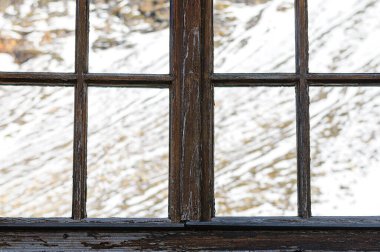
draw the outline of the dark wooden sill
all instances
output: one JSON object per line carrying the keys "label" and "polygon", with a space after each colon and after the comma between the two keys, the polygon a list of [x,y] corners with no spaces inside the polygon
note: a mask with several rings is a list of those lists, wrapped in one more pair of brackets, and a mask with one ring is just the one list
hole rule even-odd
{"label": "dark wooden sill", "polygon": [[185,224],[181,223],[173,223],[170,219],[162,218],[88,218],[80,220],[75,220],[71,218],[0,218],[0,230],[19,229],[57,229],[55,230],[64,229],[113,229],[173,229],[184,228]]}
{"label": "dark wooden sill", "polygon": [[251,230],[276,229],[281,230],[285,229],[289,230],[302,229],[348,229],[352,230],[357,229],[363,229],[380,230],[380,216],[350,217],[313,217],[306,219],[298,217],[222,217],[214,218],[210,221],[189,221],[181,223],[177,223],[165,218],[88,218],[80,220],[75,220],[71,218],[0,218],[0,230],[21,229],[73,229],[77,230],[82,229],[86,230],[90,229],[125,230],[139,229],[174,230],[181,229],[179,230],[196,229],[203,230],[207,229],[216,230]]}
{"label": "dark wooden sill", "polygon": [[186,227],[165,229],[161,228],[139,229],[118,229],[114,230],[99,228],[82,229],[67,229],[63,228],[53,229],[25,229],[21,228],[15,229],[0,229],[0,251],[89,251],[93,250],[116,251],[217,251],[261,251],[265,250],[276,251],[380,251],[380,229],[325,229],[321,228],[305,229],[284,228],[280,229],[261,228],[249,229],[244,228],[232,230],[208,227],[203,229],[196,226],[184,226]]}
{"label": "dark wooden sill", "polygon": [[257,229],[261,229],[265,228],[274,229],[380,229],[380,216],[350,217],[345,217],[332,216],[330,217],[312,217],[307,219],[298,217],[254,217],[256,218],[248,217],[224,217],[214,218],[209,222],[197,222],[191,221],[186,223],[186,226],[191,227],[229,229],[250,229],[248,228]]}
{"label": "dark wooden sill", "polygon": [[314,217],[307,219],[303,219],[296,217],[262,217],[258,218],[224,217],[222,218],[215,218],[208,222],[189,221],[185,223],[173,223],[168,219],[123,219],[119,218],[101,219],[85,219],[78,221],[68,218],[50,218],[40,219],[6,218],[0,219],[0,251],[14,250],[19,251],[71,251],[76,250],[81,251],[96,250],[119,251],[134,250],[153,251],[226,250],[252,251],[259,250],[282,251],[341,251],[349,249],[355,251],[380,251],[380,217]]}

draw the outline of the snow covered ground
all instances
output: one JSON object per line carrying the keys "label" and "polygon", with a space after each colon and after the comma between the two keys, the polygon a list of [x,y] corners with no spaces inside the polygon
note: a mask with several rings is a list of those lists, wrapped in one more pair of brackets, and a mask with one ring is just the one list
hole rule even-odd
{"label": "snow covered ground", "polygon": [[[215,94],[215,186],[217,215],[271,216],[276,215],[296,215],[296,149],[294,88],[263,88],[216,88]],[[167,217],[168,151],[168,90],[137,89],[89,88],[88,165],[88,217]],[[11,87],[1,86],[0,94],[0,216],[46,217],[71,215],[72,174],[73,88]],[[325,88],[310,88],[311,105],[312,207],[313,215],[380,215],[380,202],[367,197],[380,188],[377,179],[380,175],[379,159],[380,141],[380,88],[337,87]],[[294,72],[294,8],[292,0],[215,0],[215,72]],[[103,0],[91,0],[90,72],[145,73],[169,73],[169,31],[165,20],[168,4],[149,7],[152,1],[114,0],[106,5]],[[20,0],[19,9],[8,0],[1,0],[0,5],[0,71],[41,71],[72,72],[74,67],[75,1]],[[380,41],[380,2],[374,0],[330,0],[309,0],[310,72],[380,72],[380,52],[377,48]],[[161,11],[160,15],[151,15],[149,8]]]}

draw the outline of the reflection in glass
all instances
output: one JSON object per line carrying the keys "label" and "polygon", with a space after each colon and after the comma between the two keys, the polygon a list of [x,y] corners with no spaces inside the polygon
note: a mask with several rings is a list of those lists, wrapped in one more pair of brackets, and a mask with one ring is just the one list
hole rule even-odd
{"label": "reflection in glass", "polygon": [[0,71],[23,71],[46,72],[74,72],[75,32],[75,0],[0,0]]}
{"label": "reflection in glass", "polygon": [[169,0],[131,0],[127,1],[109,0],[90,0],[90,48],[90,72],[97,72],[151,73],[169,73],[169,27],[170,5]]}
{"label": "reflection in glass", "polygon": [[312,191],[312,215],[380,215],[380,201],[373,197],[373,193],[380,190],[379,178],[380,174],[379,160],[380,140],[380,88],[374,87],[311,87],[310,91],[311,101],[310,113],[311,119],[311,156],[312,160],[311,169],[312,175],[311,179]]}
{"label": "reflection in glass", "polygon": [[295,25],[294,16],[294,0],[214,0],[214,22],[215,72],[295,72],[295,47],[294,30]]}
{"label": "reflection in glass", "polygon": [[274,88],[262,87],[258,88],[215,88],[215,182],[216,216],[273,216],[296,215],[297,201],[296,191],[297,186],[296,177],[296,154],[295,101],[294,88]]}
{"label": "reflection in glass", "polygon": [[380,43],[380,22],[379,18],[380,8],[380,1],[376,0],[312,0],[307,2],[309,3],[309,19],[310,53],[310,72],[330,72],[334,73],[345,72],[351,73],[360,72],[365,72],[367,73],[380,71],[380,51],[378,46]]}
{"label": "reflection in glass", "polygon": [[74,115],[73,110],[74,93],[72,88],[14,87],[1,86],[0,91],[0,185],[0,217],[71,217],[72,179],[73,119]]}
{"label": "reflection in glass", "polygon": [[169,111],[169,90],[140,89],[96,88],[90,88],[89,99],[88,176],[88,198],[87,209],[89,217],[168,217],[168,193]]}

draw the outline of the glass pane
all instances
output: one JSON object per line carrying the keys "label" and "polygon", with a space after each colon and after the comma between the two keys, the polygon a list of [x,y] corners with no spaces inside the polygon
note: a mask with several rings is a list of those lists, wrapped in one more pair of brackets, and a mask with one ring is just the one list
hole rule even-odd
{"label": "glass pane", "polygon": [[214,20],[215,72],[239,73],[256,72],[295,72],[295,35],[294,0],[214,0]]}
{"label": "glass pane", "polygon": [[24,71],[47,72],[74,72],[75,42],[75,0],[0,0],[0,71]]}
{"label": "glass pane", "polygon": [[90,88],[89,99],[89,132],[88,155],[88,199],[87,208],[89,217],[168,217],[168,190],[169,122],[169,90],[140,89],[94,88]]}
{"label": "glass pane", "polygon": [[380,71],[380,50],[377,48],[380,43],[380,21],[379,17],[380,9],[380,1],[374,0],[309,0],[309,25],[310,47],[310,72],[328,72],[335,73],[344,72],[351,73],[360,72],[367,73]]}
{"label": "glass pane", "polygon": [[275,88],[262,87],[258,88],[215,88],[215,182],[216,216],[272,216],[297,215],[296,147],[295,106],[295,93],[294,88]]}
{"label": "glass pane", "polygon": [[0,91],[0,202],[0,217],[71,217],[72,188],[73,144],[74,89],[70,88],[36,87],[9,87],[1,86]]}
{"label": "glass pane", "polygon": [[97,72],[132,73],[160,73],[162,74],[169,73],[169,18],[170,14],[169,5],[169,0],[131,0],[127,1],[111,0],[90,0],[90,72]]}
{"label": "glass pane", "polygon": [[380,175],[379,159],[380,141],[380,88],[376,87],[310,87],[311,101],[310,113],[311,117],[311,140],[312,176],[311,180],[312,190],[312,215],[338,215],[342,216],[355,215],[380,215],[380,201],[373,194],[380,190],[380,185],[379,181]]}

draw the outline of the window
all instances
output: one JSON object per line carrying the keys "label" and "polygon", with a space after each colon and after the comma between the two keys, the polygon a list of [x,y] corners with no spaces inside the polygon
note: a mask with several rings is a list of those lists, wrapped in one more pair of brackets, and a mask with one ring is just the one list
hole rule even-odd
{"label": "window", "polygon": [[[319,51],[318,40],[319,25],[313,13],[322,1],[304,0],[264,1],[237,1],[234,11],[245,11],[252,2],[268,5],[268,14],[259,6],[251,19],[247,12],[236,20],[228,16],[225,20],[217,20],[220,10],[229,11],[226,2],[219,0],[117,1],[111,12],[107,12],[108,0],[52,1],[45,7],[34,4],[40,16],[59,10],[56,18],[49,21],[51,25],[62,24],[59,17],[66,16],[77,24],[67,23],[51,32],[38,31],[39,44],[33,49],[23,50],[21,55],[11,48],[0,48],[15,54],[20,61],[32,62],[17,68],[6,55],[1,55],[5,71],[0,72],[0,104],[7,104],[1,118],[6,121],[11,116],[23,115],[15,124],[15,132],[2,132],[4,126],[0,123],[0,131],[5,143],[16,143],[20,156],[7,155],[8,144],[2,146],[1,170],[11,182],[6,191],[0,191],[2,216],[0,223],[1,229],[31,228],[41,240],[62,247],[60,240],[78,236],[82,243],[76,245],[88,249],[137,248],[161,248],[232,249],[374,249],[379,236],[380,220],[374,202],[356,201],[357,207],[347,214],[341,214],[339,207],[329,197],[330,190],[322,190],[316,185],[336,182],[335,178],[341,178],[338,184],[330,187],[334,196],[347,197],[346,207],[351,207],[354,197],[363,197],[373,190],[363,181],[357,186],[346,180],[339,166],[360,164],[361,160],[353,160],[358,149],[353,148],[358,142],[371,143],[371,162],[376,162],[377,125],[365,132],[360,124],[377,116],[378,100],[376,96],[380,78],[375,60],[364,70],[354,64],[368,49],[359,49],[346,61],[339,58],[354,47],[360,47],[357,41],[345,41],[340,52]],[[331,120],[358,121],[342,129],[317,130],[314,111],[326,108],[322,122],[328,127]],[[228,31],[242,36],[238,43],[231,44],[218,29],[225,22],[234,22]],[[233,157],[235,149],[249,146],[256,141],[268,143],[261,149]],[[336,101],[346,99],[353,103],[345,108],[324,103],[327,96],[335,94]],[[334,130],[354,132],[352,140],[333,138],[333,144],[328,137]],[[245,33],[240,20],[254,26],[261,17],[264,24],[252,34]],[[7,22],[23,15],[22,11],[12,7],[4,17]],[[232,174],[230,162],[233,158],[241,160],[239,173]],[[354,106],[371,112],[371,118],[350,112]],[[273,159],[268,163],[249,163],[254,155]],[[158,33],[136,33],[144,25],[157,28]],[[25,92],[26,101],[12,99],[12,91]],[[334,5],[325,3],[325,19],[329,21]],[[37,122],[31,132],[23,132],[23,125],[29,121]],[[59,114],[59,127],[53,127],[49,113]],[[333,57],[327,67],[321,67],[320,63],[326,53]],[[19,169],[28,176],[19,181],[11,169]],[[32,53],[43,53],[59,48],[57,52],[36,59]],[[350,92],[365,96],[368,101],[351,99]],[[33,177],[34,167],[42,167],[43,177]],[[334,40],[346,27],[336,23],[337,33],[331,36]],[[143,187],[161,181],[153,191],[145,192]],[[378,5],[366,0],[365,9],[370,12]],[[244,193],[233,187],[236,181],[243,181]],[[32,139],[35,147],[23,146],[23,138]],[[116,58],[112,64],[102,60],[107,53]],[[120,166],[108,158],[108,153],[116,153]],[[264,101],[277,100],[284,112]],[[264,53],[273,53],[275,61],[264,60]],[[39,188],[29,188],[28,180],[38,181]],[[256,113],[250,113],[249,103],[254,98]],[[354,195],[344,194],[346,186],[353,186]],[[148,24],[139,24],[140,15],[147,15]],[[249,60],[239,63],[239,55],[249,54]],[[5,240],[4,247],[18,247],[16,243]],[[352,29],[363,31],[365,27],[354,22]],[[4,23],[4,37],[11,38],[13,34],[5,34],[10,24]],[[266,170],[259,176],[250,176],[256,169]],[[26,239],[21,230],[10,235]],[[336,62],[349,62],[348,67],[337,67]],[[269,118],[277,123],[266,125],[262,118]],[[134,55],[134,47],[143,50],[143,55]],[[75,32],[75,41],[68,41],[68,34]],[[270,17],[280,12],[278,22],[274,22]],[[374,36],[367,40],[369,47],[378,37]],[[26,165],[17,165],[17,159],[26,160]],[[138,192],[130,192],[130,187],[143,188]],[[74,62],[62,69],[62,61]],[[33,27],[38,19],[27,19]],[[120,24],[121,20],[131,20],[129,25]],[[247,118],[255,123],[242,122],[241,117]],[[137,170],[143,171],[144,177],[133,173]],[[131,95],[135,95],[134,104],[129,104]],[[43,41],[50,40],[55,36],[54,45]],[[329,152],[319,146],[332,146]],[[117,190],[109,190],[111,184],[116,184]],[[60,95],[71,97],[61,102]],[[56,231],[50,234],[44,228],[51,228]],[[362,212],[361,205],[372,209]],[[135,3],[138,9],[133,9],[128,3]],[[96,229],[100,233],[92,233],[87,229]],[[246,49],[252,43],[254,52]],[[63,147],[55,154],[56,145]],[[244,130],[256,132],[243,135]],[[261,183],[251,183],[261,177]],[[377,185],[375,178],[369,185]],[[326,173],[320,178],[314,174]],[[261,40],[262,47],[254,43]],[[274,137],[268,141],[267,133]],[[44,157],[36,161],[35,155]],[[12,194],[6,192],[17,187]],[[365,242],[372,237],[374,242]],[[230,113],[219,113],[231,109]]]}

